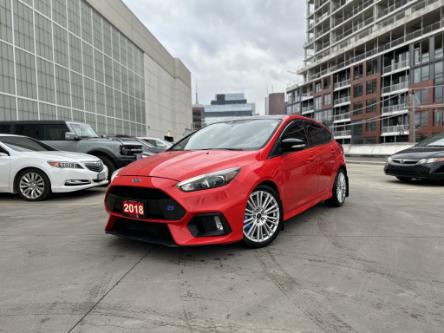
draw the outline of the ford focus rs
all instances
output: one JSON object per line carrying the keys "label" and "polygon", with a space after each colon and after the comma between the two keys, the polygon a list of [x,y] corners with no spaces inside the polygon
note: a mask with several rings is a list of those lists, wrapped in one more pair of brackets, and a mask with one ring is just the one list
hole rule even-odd
{"label": "ford focus rs", "polygon": [[313,120],[297,116],[276,116],[244,119],[216,123],[206,127],[184,138],[165,152],[133,163],[115,173],[105,199],[105,206],[110,216],[106,228],[107,233],[147,242],[175,246],[188,246],[226,244],[242,241],[249,247],[261,247],[270,244],[278,235],[285,221],[323,201],[332,206],[342,206],[349,192],[347,172],[342,147],[335,141],[327,128]]}

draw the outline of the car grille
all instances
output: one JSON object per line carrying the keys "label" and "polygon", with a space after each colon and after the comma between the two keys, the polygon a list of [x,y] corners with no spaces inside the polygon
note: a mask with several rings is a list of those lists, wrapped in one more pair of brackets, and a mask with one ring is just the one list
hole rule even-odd
{"label": "car grille", "polygon": [[184,208],[178,203],[164,192],[157,189],[137,187],[115,186],[109,190],[107,197],[107,207],[113,212],[123,214],[122,205],[122,200],[132,200],[140,202],[144,204],[145,215],[140,218],[147,219],[151,219],[173,221],[180,220],[185,214]]}
{"label": "car grille", "polygon": [[100,161],[96,162],[88,162],[84,163],[87,169],[94,172],[100,172],[104,169],[103,165],[104,164]]}
{"label": "car grille", "polygon": [[389,166],[386,170],[387,173],[389,174],[393,174],[399,176],[413,177],[418,176],[418,172],[415,169],[402,167]]}
{"label": "car grille", "polygon": [[171,246],[177,246],[172,237],[167,225],[161,223],[139,222],[122,218],[118,218],[114,223],[111,229],[106,231],[107,233],[132,239],[150,243]]}
{"label": "car grille", "polygon": [[393,163],[404,165],[414,165],[418,163],[418,160],[414,160],[400,159],[393,159]]}

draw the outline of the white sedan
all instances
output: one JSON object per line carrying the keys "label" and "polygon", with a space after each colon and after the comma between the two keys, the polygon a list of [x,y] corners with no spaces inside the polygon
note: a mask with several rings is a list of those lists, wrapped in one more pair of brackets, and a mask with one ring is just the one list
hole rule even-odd
{"label": "white sedan", "polygon": [[97,157],[85,154],[59,151],[37,140],[28,137],[5,134],[0,134],[0,192],[17,193],[25,200],[34,201],[44,200],[52,193],[60,193],[73,192],[107,184],[108,170]]}

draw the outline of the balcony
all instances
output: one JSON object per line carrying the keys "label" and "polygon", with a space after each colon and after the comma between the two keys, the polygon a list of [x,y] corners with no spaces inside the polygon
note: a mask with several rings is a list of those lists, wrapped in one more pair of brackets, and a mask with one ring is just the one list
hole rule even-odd
{"label": "balcony", "polygon": [[382,136],[391,136],[404,135],[408,135],[409,133],[409,128],[408,124],[397,124],[399,125],[389,126],[383,126],[382,129]]}
{"label": "balcony", "polygon": [[334,84],[334,90],[337,90],[345,88],[350,86],[351,85],[351,81],[349,80],[343,80],[345,81],[338,82]]}
{"label": "balcony", "polygon": [[339,98],[334,101],[334,105],[337,106],[341,104],[345,104],[350,103],[350,96],[345,96],[347,97],[343,97]]}
{"label": "balcony", "polygon": [[342,131],[334,131],[334,135],[335,139],[338,139],[351,138],[352,132],[351,130],[346,130]]}
{"label": "balcony", "polygon": [[409,62],[409,60],[405,60],[385,67],[383,69],[383,73],[386,74],[392,73],[398,71],[404,70],[409,68],[410,67]]}
{"label": "balcony", "polygon": [[312,99],[313,97],[312,93],[302,93],[301,97],[301,101],[306,101],[304,100]]}
{"label": "balcony", "polygon": [[336,123],[346,122],[351,121],[350,114],[349,112],[345,112],[347,113],[338,114],[334,116],[334,118],[333,122]]}
{"label": "balcony", "polygon": [[390,86],[383,87],[382,92],[382,94],[388,94],[402,90],[408,89],[408,83],[406,80],[405,82],[401,82]]}
{"label": "balcony", "polygon": [[305,115],[306,115],[314,113],[314,108],[312,107],[308,108],[302,108],[302,113],[300,114]]}
{"label": "balcony", "polygon": [[398,105],[384,106],[382,109],[382,114],[383,116],[398,115],[408,113],[408,108],[407,104],[396,104]]}

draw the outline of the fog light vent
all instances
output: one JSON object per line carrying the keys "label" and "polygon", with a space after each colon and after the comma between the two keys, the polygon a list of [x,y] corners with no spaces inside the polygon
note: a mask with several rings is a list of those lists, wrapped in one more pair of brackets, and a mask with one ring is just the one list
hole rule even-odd
{"label": "fog light vent", "polygon": [[231,229],[225,219],[221,214],[207,214],[205,215],[199,215],[194,217],[190,222],[188,226],[191,233],[194,237],[203,237],[222,236],[230,233]]}

